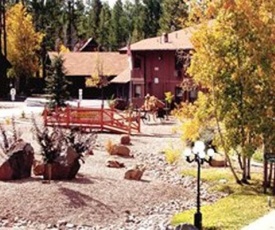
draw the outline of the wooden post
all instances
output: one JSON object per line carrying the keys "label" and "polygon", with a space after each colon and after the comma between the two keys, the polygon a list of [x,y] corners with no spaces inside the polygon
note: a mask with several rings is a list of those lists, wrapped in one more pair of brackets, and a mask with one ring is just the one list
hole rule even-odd
{"label": "wooden post", "polygon": [[104,109],[103,104],[102,104],[100,112],[100,117],[101,115],[100,120],[101,125],[100,123],[101,131],[102,133],[103,130],[103,119],[104,121],[103,116],[104,115],[103,112]]}
{"label": "wooden post", "polygon": [[57,123],[57,125],[58,127],[60,122],[59,121],[59,112],[57,108],[57,106],[55,106],[54,113],[55,119]]}
{"label": "wooden post", "polygon": [[138,131],[140,134],[140,122],[141,118],[140,120],[141,113],[139,110],[137,116],[138,127]]}
{"label": "wooden post", "polygon": [[129,109],[128,112],[128,134],[131,135],[131,119],[132,121],[131,114],[131,109]]}
{"label": "wooden post", "polygon": [[66,108],[66,123],[67,129],[69,127],[70,123],[70,110],[68,105]]}
{"label": "wooden post", "polygon": [[267,176],[268,172],[268,164],[266,159],[264,159],[264,183],[263,181],[264,193],[268,192],[267,191],[267,180],[268,174]]}
{"label": "wooden post", "polygon": [[111,110],[111,123],[113,127],[114,124],[114,107],[112,107]]}

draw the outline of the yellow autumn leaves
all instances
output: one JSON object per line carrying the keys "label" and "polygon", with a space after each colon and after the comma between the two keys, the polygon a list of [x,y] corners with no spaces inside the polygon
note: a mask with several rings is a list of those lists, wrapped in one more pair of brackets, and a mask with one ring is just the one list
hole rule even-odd
{"label": "yellow autumn leaves", "polygon": [[22,75],[29,76],[33,74],[38,71],[40,66],[39,63],[38,51],[40,50],[42,40],[44,35],[40,32],[36,32],[33,24],[33,20],[31,15],[27,13],[27,11],[22,4],[23,3],[19,3],[11,7],[7,12],[6,18],[7,38],[7,53],[8,59],[12,65],[12,72],[15,77],[19,77]]}

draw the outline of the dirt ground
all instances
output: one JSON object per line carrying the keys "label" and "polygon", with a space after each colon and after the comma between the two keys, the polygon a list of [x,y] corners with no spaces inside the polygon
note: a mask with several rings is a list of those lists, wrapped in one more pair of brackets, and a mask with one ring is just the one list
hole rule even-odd
{"label": "dirt ground", "polygon": [[[34,176],[28,179],[15,181],[4,182],[0,182],[0,218],[9,220],[22,219],[26,221],[52,224],[63,221],[77,225],[91,225],[106,226],[125,221],[126,216],[130,213],[137,215],[145,215],[149,209],[164,202],[168,202],[174,199],[189,200],[194,198],[194,191],[190,188],[185,188],[181,185],[177,184],[173,184],[159,179],[154,173],[154,168],[158,160],[145,171],[141,181],[124,180],[124,174],[127,169],[142,161],[147,158],[153,158],[163,153],[164,148],[171,143],[180,142],[178,134],[174,133],[173,128],[176,126],[175,121],[168,121],[163,124],[155,123],[141,126],[141,134],[132,135],[130,148],[133,155],[138,157],[130,158],[122,158],[118,157],[117,159],[125,164],[126,168],[119,169],[106,167],[105,163],[110,157],[105,148],[107,140],[111,140],[114,143],[118,143],[120,139],[121,135],[115,134],[98,134],[96,146],[94,148],[94,155],[86,157],[76,178],[71,181],[53,181],[49,184],[43,182],[42,178]],[[17,121],[17,126],[21,132],[24,140],[32,144],[36,152],[36,157],[39,158],[38,152],[39,150],[37,143],[33,140],[32,125],[30,121]],[[169,170],[169,165],[168,168],[163,170]]]}

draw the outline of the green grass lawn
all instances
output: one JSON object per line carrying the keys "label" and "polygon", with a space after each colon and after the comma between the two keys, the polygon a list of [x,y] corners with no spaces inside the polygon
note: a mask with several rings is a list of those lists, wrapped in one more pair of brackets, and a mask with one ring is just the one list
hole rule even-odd
{"label": "green grass lawn", "polygon": [[[204,229],[212,230],[217,229],[227,230],[240,229],[267,213],[270,209],[267,200],[268,194],[263,194],[262,181],[262,172],[252,174],[252,180],[250,181],[250,185],[238,185],[234,180],[232,174],[229,169],[221,168],[203,168],[201,174],[202,181],[206,181],[212,184],[210,192],[214,193],[217,191],[222,191],[230,194],[226,197],[221,199],[215,203],[210,205],[202,206],[201,210],[203,217],[203,225]],[[172,225],[177,225],[181,223],[189,223],[193,224],[195,209],[192,209],[175,215],[172,220]],[[187,175],[196,176],[196,169],[184,170],[182,175]]]}

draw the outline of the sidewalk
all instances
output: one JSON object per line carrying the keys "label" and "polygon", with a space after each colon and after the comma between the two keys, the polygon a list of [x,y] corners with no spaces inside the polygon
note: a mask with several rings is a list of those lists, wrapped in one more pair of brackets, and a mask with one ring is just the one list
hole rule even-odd
{"label": "sidewalk", "polygon": [[275,209],[264,216],[253,222],[247,226],[241,229],[244,230],[275,230]]}

